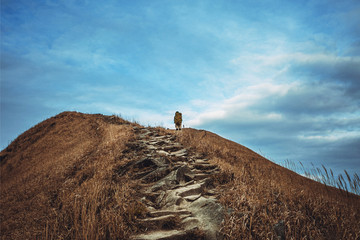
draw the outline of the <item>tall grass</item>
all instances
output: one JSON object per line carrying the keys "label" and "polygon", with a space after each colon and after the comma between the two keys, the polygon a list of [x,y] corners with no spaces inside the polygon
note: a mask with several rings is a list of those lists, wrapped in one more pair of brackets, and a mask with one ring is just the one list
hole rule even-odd
{"label": "tall grass", "polygon": [[128,149],[127,143],[136,139],[132,128],[137,125],[116,116],[106,116],[99,114],[84,114],[73,112],[64,112],[33,127],[21,135],[4,151],[0,153],[1,158],[7,157],[1,165],[0,212],[0,239],[128,239],[129,235],[137,229],[134,220],[137,214],[136,209],[135,189],[136,183],[130,180],[125,176],[117,176],[116,169],[134,156],[124,156]]}
{"label": "tall grass", "polygon": [[[178,137],[185,146],[191,147],[208,158],[214,163],[218,165],[222,171],[233,177],[218,188],[222,205],[228,210],[221,231],[225,239],[285,239],[279,235],[289,239],[360,239],[360,227],[358,223],[360,216],[359,197],[352,194],[343,194],[337,189],[326,186],[337,182],[345,189],[344,181],[348,178],[346,174],[338,179],[331,170],[325,168],[309,170],[308,175],[314,174],[318,177],[319,181],[323,180],[327,185],[322,184],[300,176],[269,161],[247,148],[206,131],[201,131],[190,129],[184,129]],[[300,171],[302,167],[288,161],[288,167]],[[353,187],[358,189],[358,185],[354,186],[359,176],[355,175],[351,178]],[[351,185],[347,184],[347,190],[351,189]],[[318,175],[322,172],[323,177]]]}
{"label": "tall grass", "polygon": [[56,221],[51,224],[47,223],[44,230],[42,238],[45,239],[124,239],[128,238],[133,217],[131,212],[131,208],[129,208],[132,190],[127,183],[116,185],[92,182],[87,188],[89,188],[81,195],[76,194],[72,200],[67,196],[63,196],[61,200],[62,202],[62,210],[57,213]]}
{"label": "tall grass", "polygon": [[281,165],[286,168],[295,172],[303,175],[318,182],[322,183],[327,186],[335,187],[348,193],[350,192],[355,194],[360,195],[360,180],[358,174],[354,173],[352,177],[345,169],[343,174],[341,173],[336,176],[331,168],[327,169],[322,163],[321,168],[316,166],[311,162],[311,168],[306,168],[303,163],[299,161],[299,164],[294,163],[294,162],[287,159]]}

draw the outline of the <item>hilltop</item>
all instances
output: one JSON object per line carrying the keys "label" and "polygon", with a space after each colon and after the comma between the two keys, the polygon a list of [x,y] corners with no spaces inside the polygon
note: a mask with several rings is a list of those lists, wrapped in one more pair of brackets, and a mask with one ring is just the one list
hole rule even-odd
{"label": "hilltop", "polygon": [[275,164],[247,148],[205,130],[187,129],[179,131],[147,127],[124,120],[116,116],[106,116],[99,114],[86,114],[74,112],[64,112],[38,124],[22,134],[0,153],[1,186],[0,207],[1,235],[2,239],[158,239],[313,239],[359,239],[360,197],[313,181]]}

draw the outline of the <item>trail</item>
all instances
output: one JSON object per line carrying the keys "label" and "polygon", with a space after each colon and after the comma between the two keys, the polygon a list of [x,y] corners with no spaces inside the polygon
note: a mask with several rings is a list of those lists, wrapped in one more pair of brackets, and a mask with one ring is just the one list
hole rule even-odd
{"label": "trail", "polygon": [[196,153],[192,153],[186,149],[179,143],[175,141],[176,137],[170,134],[166,135],[160,135],[154,130],[150,128],[135,128],[137,139],[133,144],[143,149],[144,156],[139,160],[130,162],[123,167],[119,172],[133,171],[135,179],[141,179],[140,191],[142,195],[141,201],[146,207],[148,212],[146,218],[137,219],[139,226],[144,229],[144,233],[132,236],[131,239],[136,240],[146,240],[207,239],[212,240],[219,239],[218,232],[224,217],[223,208],[217,199],[217,193],[212,185],[214,175],[220,171],[218,166],[209,163],[207,159]]}

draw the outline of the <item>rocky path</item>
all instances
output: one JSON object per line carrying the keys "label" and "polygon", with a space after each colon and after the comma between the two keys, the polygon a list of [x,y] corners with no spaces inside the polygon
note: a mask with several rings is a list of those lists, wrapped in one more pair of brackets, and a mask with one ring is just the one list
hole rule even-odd
{"label": "rocky path", "polygon": [[120,169],[120,173],[123,172],[132,171],[134,178],[142,180],[139,191],[142,197],[141,202],[147,207],[147,213],[145,218],[137,219],[139,227],[145,231],[141,234],[132,236],[131,239],[136,240],[152,240],[156,239],[160,240],[191,239],[220,239],[217,233],[224,217],[223,212],[223,208],[217,200],[217,194],[213,187],[214,175],[220,171],[218,167],[209,163],[207,158],[203,158],[198,154],[191,153],[175,140],[175,136],[170,134],[166,135],[159,135],[156,130],[148,128],[134,128],[138,139],[132,144],[137,144],[144,156],[139,160],[128,163]]}

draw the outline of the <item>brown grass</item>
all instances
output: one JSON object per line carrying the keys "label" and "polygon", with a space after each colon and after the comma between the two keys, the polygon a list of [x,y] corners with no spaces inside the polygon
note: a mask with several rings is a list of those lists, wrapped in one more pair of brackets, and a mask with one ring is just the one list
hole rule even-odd
{"label": "brown grass", "polygon": [[323,164],[321,168],[315,167],[313,163],[311,168],[306,168],[299,160],[299,164],[293,163],[295,162],[286,159],[282,165],[283,166],[295,172],[304,174],[308,178],[312,179],[325,185],[330,186],[336,187],[346,192],[350,192],[355,194],[360,195],[360,179],[357,173],[354,173],[352,177],[345,169],[343,174],[334,175],[332,169],[327,169]]}
{"label": "brown grass", "polygon": [[247,148],[209,132],[190,129],[184,129],[179,136],[179,140],[185,145],[208,156],[213,162],[218,164],[224,173],[230,176],[223,182],[227,184],[220,187],[221,201],[229,211],[222,228],[222,233],[226,239],[278,239],[275,230],[275,225],[283,220],[286,239],[360,239],[360,227],[358,223],[360,216],[360,197],[353,194],[347,194],[343,191],[319,183],[301,176],[271,162]]}
{"label": "brown grass", "polygon": [[[1,185],[0,202],[1,239],[127,239],[131,234],[142,230],[135,223],[137,218],[146,215],[146,209],[139,201],[137,193],[138,183],[132,179],[131,173],[120,174],[119,170],[128,162],[141,156],[141,149],[134,142],[133,126],[138,125],[114,116],[92,115],[70,112],[65,112],[38,124],[20,136],[4,150],[0,154]],[[218,186],[221,196],[220,201],[229,210],[221,231],[226,239],[276,239],[275,224],[284,221],[286,239],[358,239],[360,235],[360,228],[357,223],[360,218],[359,196],[327,186],[301,176],[283,167],[276,165],[247,148],[208,132],[188,129],[176,132],[157,127],[159,134],[172,133],[186,146],[191,150],[201,153],[220,166],[221,172],[213,177],[212,185]],[[203,233],[194,231],[194,238],[203,239]]]}
{"label": "brown grass", "polygon": [[126,143],[133,138],[132,124],[114,116],[92,115],[64,112],[37,125],[20,136],[1,153],[1,230],[1,239],[33,239],[37,238],[48,239],[124,239],[137,228],[132,225],[137,213],[133,211],[133,204],[134,183],[130,182],[126,176],[120,177],[115,174],[113,170],[123,163],[123,152],[126,148]]}

